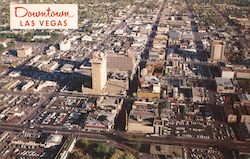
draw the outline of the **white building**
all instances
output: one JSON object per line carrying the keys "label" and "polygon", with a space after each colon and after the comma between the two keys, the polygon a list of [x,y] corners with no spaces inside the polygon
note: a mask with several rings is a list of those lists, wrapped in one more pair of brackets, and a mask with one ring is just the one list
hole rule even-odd
{"label": "white building", "polygon": [[34,82],[33,81],[29,81],[24,85],[22,86],[21,90],[26,91],[34,85]]}
{"label": "white building", "polygon": [[73,71],[74,65],[68,64],[66,64],[62,66],[60,70],[60,71],[65,73],[69,73]]}
{"label": "white building", "polygon": [[21,71],[18,71],[14,70],[8,74],[10,75],[8,76],[13,77],[17,77],[21,75]]}
{"label": "white building", "polygon": [[216,80],[217,90],[218,93],[234,93],[235,91],[235,87],[233,82],[232,79],[226,78],[222,78],[216,77],[215,80]]}
{"label": "white building", "polygon": [[71,42],[69,40],[65,40],[61,42],[60,41],[59,48],[60,46],[60,51],[69,51],[71,47]]}
{"label": "white building", "polygon": [[192,98],[193,102],[204,102],[205,100],[206,95],[205,94],[205,88],[201,87],[193,87],[192,90]]}
{"label": "white building", "polygon": [[224,78],[234,78],[235,74],[234,70],[230,67],[221,67],[221,77]]}
{"label": "white building", "polygon": [[62,141],[63,136],[61,135],[51,134],[48,138],[46,142],[45,143],[45,148],[49,148],[53,146],[59,145]]}

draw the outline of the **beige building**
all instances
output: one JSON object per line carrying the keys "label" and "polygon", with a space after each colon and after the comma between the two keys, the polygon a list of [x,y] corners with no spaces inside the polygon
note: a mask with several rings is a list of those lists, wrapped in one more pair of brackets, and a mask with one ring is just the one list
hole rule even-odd
{"label": "beige building", "polygon": [[134,55],[131,54],[127,55],[120,55],[113,53],[109,53],[107,56],[107,67],[109,71],[118,71],[116,70],[123,71],[133,71],[135,68],[135,60]]}
{"label": "beige building", "polygon": [[237,68],[235,69],[234,69],[236,76],[237,79],[250,79],[250,69],[248,68]]}
{"label": "beige building", "polygon": [[25,58],[26,57],[30,56],[32,53],[32,47],[22,47],[18,49],[17,50],[17,57]]}
{"label": "beige building", "polygon": [[93,55],[93,59],[91,60],[92,66],[92,87],[93,93],[100,94],[102,93],[105,86],[107,82],[107,59],[106,54],[97,52],[96,51]]}
{"label": "beige building", "polygon": [[127,130],[128,132],[139,133],[148,133],[150,134],[154,133],[154,126],[153,124],[154,120],[158,114],[157,108],[159,107],[157,105],[150,102],[140,102],[138,101],[133,104],[132,109],[128,117],[127,124]]}
{"label": "beige building", "polygon": [[225,42],[224,42],[220,40],[215,40],[211,42],[211,46],[210,55],[211,55],[210,57],[212,61],[223,60],[225,60],[224,52],[225,50]]}
{"label": "beige building", "polygon": [[5,90],[10,90],[18,85],[21,81],[17,79],[16,79],[14,80],[13,80],[9,82],[2,86],[4,87],[1,87]]}

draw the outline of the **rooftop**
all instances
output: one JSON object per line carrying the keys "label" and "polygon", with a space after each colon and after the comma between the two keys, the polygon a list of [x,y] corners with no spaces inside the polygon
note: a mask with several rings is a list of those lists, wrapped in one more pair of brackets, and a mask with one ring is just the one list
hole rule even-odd
{"label": "rooftop", "polygon": [[218,86],[230,87],[234,87],[234,85],[232,81],[232,79],[225,78],[215,77],[216,82]]}

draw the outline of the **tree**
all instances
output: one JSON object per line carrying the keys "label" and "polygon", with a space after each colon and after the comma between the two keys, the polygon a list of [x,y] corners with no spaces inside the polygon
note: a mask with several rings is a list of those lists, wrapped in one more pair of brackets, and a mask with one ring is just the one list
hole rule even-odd
{"label": "tree", "polygon": [[2,45],[0,45],[0,51],[3,51],[4,50],[4,46]]}
{"label": "tree", "polygon": [[82,139],[84,140],[81,140],[84,146],[88,147],[89,145],[89,143],[87,139]]}
{"label": "tree", "polygon": [[127,152],[123,158],[126,159],[135,159],[135,158],[132,154]]}

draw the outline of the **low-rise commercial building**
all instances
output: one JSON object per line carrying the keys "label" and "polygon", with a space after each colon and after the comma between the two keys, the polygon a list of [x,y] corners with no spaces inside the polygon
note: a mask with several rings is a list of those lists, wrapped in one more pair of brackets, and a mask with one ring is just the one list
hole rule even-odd
{"label": "low-rise commercial building", "polygon": [[144,102],[136,102],[132,107],[132,109],[128,117],[127,126],[127,130],[128,132],[141,133],[150,133],[148,134],[154,133],[154,128],[153,124],[154,120],[158,115],[158,112],[157,105],[152,103]]}
{"label": "low-rise commercial building", "polygon": [[220,93],[235,93],[235,86],[232,80],[233,79],[223,78],[216,77],[215,80],[216,80],[217,92]]}
{"label": "low-rise commercial building", "polygon": [[25,58],[26,57],[31,56],[32,52],[32,47],[26,46],[28,47],[22,47],[18,49],[17,50],[17,57]]}

